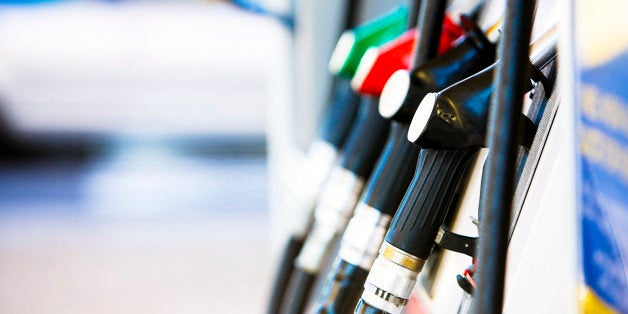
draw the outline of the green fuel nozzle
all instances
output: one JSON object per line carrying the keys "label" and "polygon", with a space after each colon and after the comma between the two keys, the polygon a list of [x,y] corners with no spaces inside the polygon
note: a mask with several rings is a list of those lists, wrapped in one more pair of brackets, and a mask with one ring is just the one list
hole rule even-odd
{"label": "green fuel nozzle", "polygon": [[342,77],[350,78],[354,75],[362,57],[368,48],[381,45],[398,37],[406,30],[408,15],[408,8],[404,5],[398,5],[390,11],[353,29],[345,31],[341,36],[332,54],[329,64],[329,69],[331,73]]}

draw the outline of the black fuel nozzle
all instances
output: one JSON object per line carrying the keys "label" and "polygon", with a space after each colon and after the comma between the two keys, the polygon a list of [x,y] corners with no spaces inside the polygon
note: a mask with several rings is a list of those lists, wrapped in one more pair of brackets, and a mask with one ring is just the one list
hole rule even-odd
{"label": "black fuel nozzle", "polygon": [[442,89],[475,73],[489,66],[495,59],[495,46],[478,27],[468,29],[463,39],[456,46],[439,56],[411,71],[401,70],[394,73],[384,87],[380,100],[380,114],[386,118],[406,123],[410,123],[419,103],[428,92]]}
{"label": "black fuel nozzle", "polygon": [[314,309],[314,313],[321,314],[330,314],[351,313],[360,297],[362,290],[362,286],[369,272],[359,265],[355,265],[342,259],[336,259],[332,268],[334,270],[329,273],[325,283],[325,288],[321,297],[316,304]]}
{"label": "black fuel nozzle", "polygon": [[[408,134],[408,140],[421,148],[415,173],[411,183],[394,217],[378,256],[364,285],[364,290],[360,302],[388,313],[400,313],[404,307],[416,282],[417,277],[435,245],[435,240],[441,226],[456,205],[463,190],[463,184],[470,173],[470,165],[480,148],[485,147],[485,139],[489,102],[492,89],[493,65],[479,73],[447,88],[440,92],[427,94],[420,103],[413,117]],[[365,313],[360,308],[356,308],[356,313]]]}
{"label": "black fuel nozzle", "polygon": [[[469,78],[451,86],[438,93],[430,93],[425,96],[415,112],[408,134],[408,139],[416,145],[425,148],[429,147],[440,150],[452,150],[486,146],[486,130],[488,114],[488,105],[493,88],[492,82],[496,63],[489,67]],[[524,147],[529,148],[537,128],[531,120],[522,114],[519,118],[523,126],[520,131],[519,144]],[[528,91],[533,87],[530,83]]]}

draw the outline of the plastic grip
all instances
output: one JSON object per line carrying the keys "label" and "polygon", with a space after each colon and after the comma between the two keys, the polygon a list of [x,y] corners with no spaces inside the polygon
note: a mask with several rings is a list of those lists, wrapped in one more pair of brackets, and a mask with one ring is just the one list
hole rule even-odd
{"label": "plastic grip", "polygon": [[325,314],[351,313],[359,300],[363,290],[363,285],[368,275],[368,271],[347,262],[339,258],[334,264],[329,276],[326,280],[320,300],[317,303],[317,307],[314,313]]}
{"label": "plastic grip", "polygon": [[363,178],[369,177],[377,160],[380,155],[386,140],[390,127],[390,122],[384,119],[379,113],[377,106],[378,99],[374,98],[362,98],[363,100],[358,117],[351,130],[340,161],[340,166]]}
{"label": "plastic grip", "polygon": [[291,275],[294,270],[294,262],[300,251],[304,243],[304,239],[294,237],[290,237],[281,257],[280,265],[276,275],[271,296],[270,299],[267,314],[275,314],[279,312]]}
{"label": "plastic grip", "polygon": [[332,99],[330,105],[325,114],[319,130],[318,137],[323,140],[331,144],[337,148],[341,148],[346,140],[352,124],[357,114],[361,97],[352,90],[349,80],[337,79],[333,87]]}
{"label": "plastic grip", "polygon": [[401,201],[407,188],[411,181],[414,173],[419,152],[419,148],[407,140],[407,136],[409,125],[393,122],[391,131],[387,143],[374,171],[371,176],[368,183],[363,201],[368,205],[379,210],[384,214],[393,216]]}
{"label": "plastic grip", "polygon": [[427,259],[434,245],[435,238],[440,227],[445,220],[452,206],[456,205],[460,190],[460,184],[468,174],[468,166],[479,149],[475,148],[460,150],[440,150],[422,149],[419,155],[416,172],[411,184],[394,217],[386,237],[387,242],[400,249],[421,259]]}

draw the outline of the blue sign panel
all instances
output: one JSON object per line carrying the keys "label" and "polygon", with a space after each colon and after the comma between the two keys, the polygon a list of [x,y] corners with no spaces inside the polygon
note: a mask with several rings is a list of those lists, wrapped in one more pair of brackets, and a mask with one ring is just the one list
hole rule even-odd
{"label": "blue sign panel", "polygon": [[623,313],[628,313],[628,79],[628,49],[603,62],[590,67],[583,67],[580,72],[579,93],[579,120],[578,127],[580,174],[579,187],[582,235],[582,262],[585,284],[601,302],[602,306]]}

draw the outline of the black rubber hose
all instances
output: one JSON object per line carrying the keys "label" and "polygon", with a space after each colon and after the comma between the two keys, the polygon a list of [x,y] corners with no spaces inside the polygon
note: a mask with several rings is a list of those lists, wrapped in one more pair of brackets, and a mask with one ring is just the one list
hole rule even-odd
{"label": "black rubber hose", "polygon": [[324,290],[325,292],[317,303],[319,307],[315,311],[315,313],[322,314],[344,314],[353,313],[355,306],[360,298],[363,288],[363,284],[368,275],[368,271],[338,258],[334,264],[332,270],[329,272],[332,276],[326,280],[331,284],[329,288]]}
{"label": "black rubber hose", "polygon": [[337,78],[334,84],[333,89],[331,102],[320,126],[318,137],[322,140],[331,144],[338,149],[342,148],[346,140],[354,120],[357,114],[360,102],[360,97],[352,89],[350,85],[350,81],[345,79]]}
{"label": "black rubber hose", "polygon": [[304,243],[304,239],[291,236],[284,249],[276,275],[267,313],[270,314],[275,314],[279,313],[283,297],[287,289],[291,274],[294,270],[294,262],[300,251]]}
{"label": "black rubber hose", "polygon": [[418,17],[421,5],[422,0],[410,0],[411,4],[408,18],[407,29],[411,29],[416,28],[418,20]]}
{"label": "black rubber hose", "polygon": [[443,0],[423,0],[420,6],[417,24],[420,26],[420,30],[417,34],[417,38],[415,46],[413,65],[415,67],[424,63],[431,59],[437,55],[447,1]]}
{"label": "black rubber hose", "polygon": [[359,22],[359,18],[358,13],[360,10],[361,3],[365,1],[359,0],[346,0],[345,8],[345,12],[343,28],[346,30],[355,27]]}
{"label": "black rubber hose", "polygon": [[279,313],[292,314],[300,314],[304,313],[308,298],[316,277],[316,275],[307,272],[301,269],[295,268],[291,276],[290,282],[287,289],[290,291],[290,298],[284,300],[281,312]]}
{"label": "black rubber hose", "polygon": [[495,90],[491,97],[488,121],[488,146],[491,150],[486,163],[486,170],[482,179],[482,194],[480,200],[480,211],[483,217],[480,226],[479,244],[477,257],[478,269],[476,274],[477,286],[473,306],[473,312],[483,314],[502,313],[503,304],[505,267],[511,210],[515,185],[518,134],[524,94],[527,89],[525,78],[528,74],[529,61],[528,56],[535,1],[521,0],[507,0],[506,11],[502,38],[498,50],[498,56],[500,60],[494,80]]}

